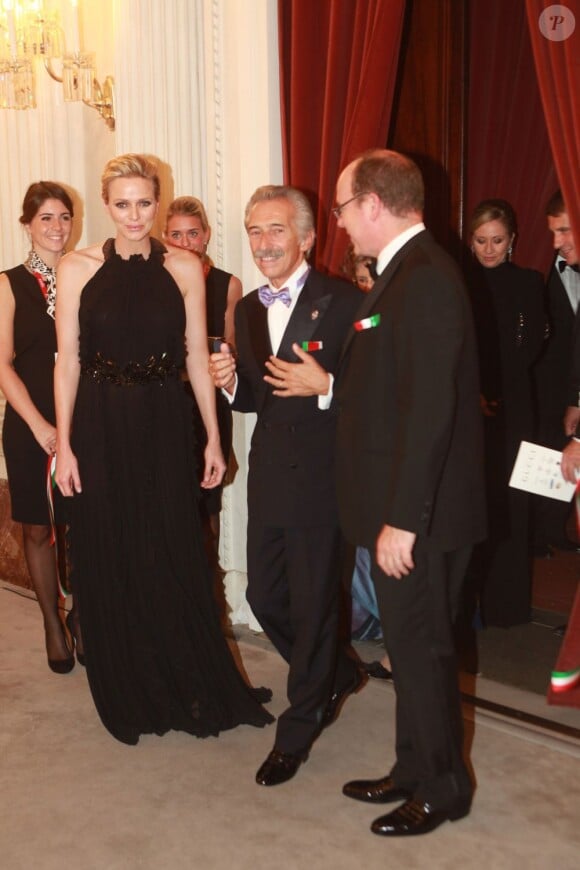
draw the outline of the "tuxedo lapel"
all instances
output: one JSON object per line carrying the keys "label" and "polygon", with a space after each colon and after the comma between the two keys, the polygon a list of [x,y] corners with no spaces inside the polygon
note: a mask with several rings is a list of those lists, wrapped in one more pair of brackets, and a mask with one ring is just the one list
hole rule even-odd
{"label": "tuxedo lapel", "polygon": [[299,344],[305,341],[309,341],[319,326],[331,302],[332,294],[328,293],[321,293],[316,274],[311,273],[308,278],[301,292],[282,339],[277,356],[282,359],[295,362],[297,357],[292,350],[292,345],[295,341]]}
{"label": "tuxedo lapel", "polygon": [[[390,261],[385,269],[378,277],[370,292],[366,295],[357,312],[355,322],[359,321],[369,316],[372,312],[378,300],[387,290],[388,286],[402,262],[412,248],[421,240],[429,236],[427,231],[423,230],[407,242],[395,255]],[[345,355],[356,332],[353,325],[346,336],[341,353],[341,359]]]}
{"label": "tuxedo lapel", "polygon": [[253,354],[257,365],[260,370],[264,370],[264,363],[272,353],[267,318],[267,309],[260,301],[256,292],[255,294],[248,298],[249,312],[248,310],[249,335]]}

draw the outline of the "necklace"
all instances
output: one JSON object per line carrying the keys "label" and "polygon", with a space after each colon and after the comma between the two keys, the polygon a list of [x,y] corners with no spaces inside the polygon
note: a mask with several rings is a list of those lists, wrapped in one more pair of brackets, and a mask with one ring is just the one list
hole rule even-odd
{"label": "necklace", "polygon": [[31,250],[24,264],[27,269],[36,279],[47,304],[47,313],[53,320],[55,316],[56,286],[56,270],[46,265],[33,249]]}

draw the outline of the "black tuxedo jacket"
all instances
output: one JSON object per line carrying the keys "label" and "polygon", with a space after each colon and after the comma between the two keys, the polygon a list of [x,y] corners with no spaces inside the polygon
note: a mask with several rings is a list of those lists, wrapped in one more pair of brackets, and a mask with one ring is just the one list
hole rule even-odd
{"label": "black tuxedo jacket", "polygon": [[[569,379],[572,358],[575,316],[558,270],[554,263],[548,278],[546,290],[546,304],[550,329],[550,333],[540,358],[535,367],[535,376],[539,417],[552,416],[558,419],[558,425],[564,414],[566,406],[571,403]],[[562,426],[561,428],[561,444],[553,444],[560,449],[565,440]]]}
{"label": "black tuxedo jacket", "polygon": [[[333,410],[320,411],[317,397],[275,397],[271,386],[264,381],[265,362],[272,353],[267,322],[267,309],[260,303],[256,289],[241,300],[235,310],[238,386],[233,406],[235,410],[258,413],[257,421],[252,438],[249,461],[248,504],[250,519],[272,526],[289,526],[337,523],[334,469],[336,418]],[[291,348],[293,342],[317,341],[322,343],[322,348],[311,353],[327,371],[336,374],[341,348],[363,295],[351,285],[343,281],[327,277],[311,269],[292,314],[277,354],[279,358],[294,362],[298,360]]]}
{"label": "black tuxedo jacket", "polygon": [[571,353],[571,361],[568,384],[568,390],[566,402],[567,406],[580,406],[580,306],[579,308],[574,323]]}
{"label": "black tuxedo jacket", "polygon": [[485,536],[482,431],[476,349],[470,305],[458,267],[424,230],[398,252],[376,282],[357,313],[357,320],[378,314],[381,322],[370,328],[350,332],[345,343],[343,363],[335,393],[339,408],[337,460],[339,509],[342,528],[351,542],[373,548],[378,532],[385,523],[429,538],[439,550],[448,551],[472,544]]}

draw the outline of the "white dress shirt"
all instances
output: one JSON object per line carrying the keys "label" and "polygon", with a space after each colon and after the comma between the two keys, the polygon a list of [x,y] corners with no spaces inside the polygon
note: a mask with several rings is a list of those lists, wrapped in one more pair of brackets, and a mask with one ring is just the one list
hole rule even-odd
{"label": "white dress shirt", "polygon": [[268,282],[269,287],[274,294],[285,288],[290,292],[291,304],[287,306],[280,302],[274,302],[267,310],[267,318],[270,341],[274,355],[278,352],[282,339],[306,279],[306,274],[309,270],[309,263],[303,259],[299,266],[286,282],[282,288],[275,288]]}
{"label": "white dress shirt", "polygon": [[425,229],[424,222],[419,222],[401,233],[385,246],[380,252],[377,259],[376,271],[379,276],[384,270],[398,251],[412,238]]}
{"label": "white dress shirt", "polygon": [[[288,289],[292,303],[288,306],[278,300],[267,308],[267,320],[270,342],[274,356],[278,352],[282,339],[307,277],[310,266],[304,258],[299,266],[281,288],[276,288],[268,281],[268,286],[275,295],[283,289]],[[332,400],[334,379],[332,374],[328,373],[330,381],[328,394],[318,396],[318,405],[321,410],[327,410],[330,406]],[[234,401],[237,390],[238,380],[236,372],[233,393],[229,394],[225,389],[221,391],[231,405]]]}
{"label": "white dress shirt", "polygon": [[571,268],[567,267],[560,271],[560,262],[566,263],[565,259],[558,253],[555,263],[555,268],[564,287],[574,313],[576,315],[579,306],[580,296],[580,273]]}

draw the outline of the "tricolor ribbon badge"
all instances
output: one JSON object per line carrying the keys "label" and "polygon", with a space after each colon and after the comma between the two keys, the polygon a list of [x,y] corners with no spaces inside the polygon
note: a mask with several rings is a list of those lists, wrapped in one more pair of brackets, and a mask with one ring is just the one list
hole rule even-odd
{"label": "tricolor ribbon badge", "polygon": [[381,317],[380,313],[377,313],[354,323],[353,325],[356,331],[361,331],[373,328],[378,326],[381,321]]}
{"label": "tricolor ribbon badge", "polygon": [[301,347],[303,351],[308,352],[318,351],[323,349],[323,341],[301,341]]}
{"label": "tricolor ribbon badge", "polygon": [[551,678],[551,687],[554,692],[563,692],[573,688],[580,680],[580,667],[567,671],[552,671]]}

